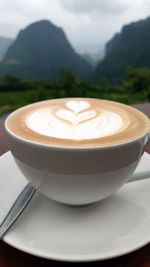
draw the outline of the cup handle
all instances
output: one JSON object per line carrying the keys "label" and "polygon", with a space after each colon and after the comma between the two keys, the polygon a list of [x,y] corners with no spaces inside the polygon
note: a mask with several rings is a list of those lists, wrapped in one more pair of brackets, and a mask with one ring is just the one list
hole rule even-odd
{"label": "cup handle", "polygon": [[150,145],[150,131],[149,131],[146,137],[144,145],[144,150],[146,146],[149,145]]}
{"label": "cup handle", "polygon": [[[131,177],[127,180],[127,183],[140,180],[146,179],[150,178],[150,170],[141,172],[135,173],[133,173]],[[146,146],[149,141],[150,143],[150,130],[149,132],[146,139],[145,138],[145,142],[143,152],[144,153],[145,146]]]}
{"label": "cup handle", "polygon": [[150,170],[148,170],[148,171],[135,173],[128,179],[127,183],[133,182],[136,181],[150,178]]}

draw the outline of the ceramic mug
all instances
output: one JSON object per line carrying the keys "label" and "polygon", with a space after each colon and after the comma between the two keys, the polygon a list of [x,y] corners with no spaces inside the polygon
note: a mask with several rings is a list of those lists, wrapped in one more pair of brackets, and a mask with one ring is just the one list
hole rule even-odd
{"label": "ceramic mug", "polygon": [[83,148],[71,148],[55,147],[45,144],[35,143],[31,141],[23,139],[13,133],[9,128],[6,119],[5,126],[10,143],[10,147],[15,160],[19,168],[28,181],[32,183],[35,186],[39,187],[39,191],[46,196],[59,202],[71,205],[83,205],[96,202],[106,198],[116,192],[131,177],[141,158],[145,147],[150,137],[150,132],[148,132],[143,136],[138,139],[121,144],[103,147]]}

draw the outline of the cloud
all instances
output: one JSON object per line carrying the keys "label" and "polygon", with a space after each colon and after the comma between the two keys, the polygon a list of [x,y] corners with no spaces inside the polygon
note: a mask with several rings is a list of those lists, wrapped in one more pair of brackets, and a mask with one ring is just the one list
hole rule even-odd
{"label": "cloud", "polygon": [[15,37],[19,31],[19,30],[24,28],[31,23],[43,19],[48,19],[58,26],[63,28],[72,44],[76,47],[82,46],[83,47],[99,47],[104,45],[114,34],[114,33],[119,31],[123,25],[145,17],[149,14],[150,6],[150,0],[138,0],[134,1],[128,0],[61,0],[0,0],[0,36],[6,36]]}
{"label": "cloud", "polygon": [[60,5],[61,3],[64,7],[65,8],[73,12],[81,14],[89,14],[94,13],[102,14],[115,14],[119,12],[125,12],[129,6],[130,5],[130,1],[120,0],[113,0],[115,1],[109,0],[60,0]]}
{"label": "cloud", "polygon": [[[43,19],[48,19],[53,21],[53,14],[58,14],[59,12],[59,6],[57,5],[57,1],[53,0],[20,0],[1,0],[0,3],[0,35],[9,36],[16,36],[16,35],[20,29],[24,28],[29,24],[35,21]],[[50,8],[50,3],[53,7],[54,8]]]}

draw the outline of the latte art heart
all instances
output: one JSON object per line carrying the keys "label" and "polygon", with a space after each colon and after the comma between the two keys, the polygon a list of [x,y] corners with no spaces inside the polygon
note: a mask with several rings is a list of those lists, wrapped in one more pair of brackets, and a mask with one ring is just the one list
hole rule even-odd
{"label": "latte art heart", "polygon": [[35,132],[39,133],[39,134],[51,137],[67,139],[76,140],[81,140],[92,139],[110,135],[122,130],[125,126],[123,122],[122,117],[116,113],[111,111],[107,111],[99,109],[94,110],[87,101],[70,101],[68,100],[65,105],[65,108],[61,108],[61,107],[56,110],[52,107],[40,109],[27,116],[26,121],[27,126]]}
{"label": "latte art heart", "polygon": [[63,120],[70,123],[72,126],[77,127],[78,124],[94,118],[96,115],[96,111],[93,110],[91,111],[80,112],[79,114],[77,113],[76,113],[63,109],[56,111],[56,115],[58,119]]}
{"label": "latte art heart", "polygon": [[90,104],[88,102],[84,101],[80,101],[72,100],[73,101],[69,101],[66,103],[66,107],[67,107],[75,113],[78,113],[90,107]]}

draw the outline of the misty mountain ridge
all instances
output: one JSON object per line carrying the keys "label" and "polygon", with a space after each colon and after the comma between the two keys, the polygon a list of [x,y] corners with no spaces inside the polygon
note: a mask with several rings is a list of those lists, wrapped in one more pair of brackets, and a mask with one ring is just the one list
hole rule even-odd
{"label": "misty mountain ridge", "polygon": [[0,61],[3,59],[6,52],[10,45],[12,44],[13,40],[12,38],[6,37],[2,37],[1,35],[0,40]]}
{"label": "misty mountain ridge", "polygon": [[20,31],[16,39],[8,49],[0,66],[0,77],[8,74],[24,79],[54,79],[58,77],[60,73],[63,69],[70,69],[76,73],[79,77],[84,78],[88,77],[90,74],[92,69],[89,63],[76,53],[69,42],[63,30],[50,22],[51,21],[44,20],[30,24],[25,29]]}

